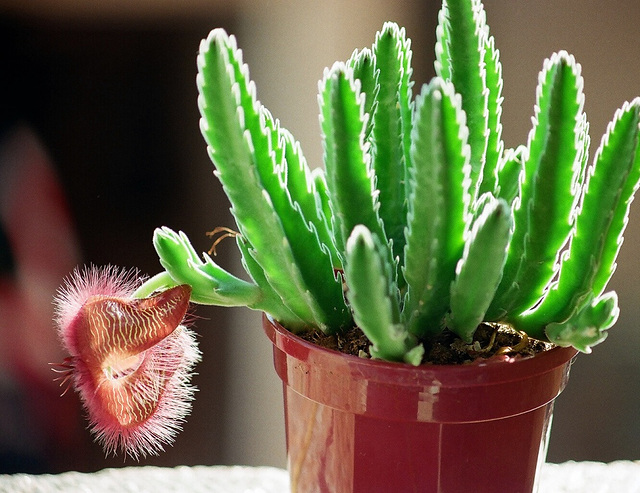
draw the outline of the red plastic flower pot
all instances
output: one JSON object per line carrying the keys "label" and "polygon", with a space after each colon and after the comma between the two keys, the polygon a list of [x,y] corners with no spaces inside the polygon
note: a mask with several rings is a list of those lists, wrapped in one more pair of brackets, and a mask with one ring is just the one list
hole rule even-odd
{"label": "red plastic flower pot", "polygon": [[292,493],[327,492],[333,493],[366,492],[478,493],[503,491],[512,493],[536,491],[537,472],[546,455],[554,400],[565,387],[576,351],[572,348],[556,348],[533,357],[484,362],[470,365],[424,365],[420,367],[364,359],[321,348],[294,335],[265,316],[262,324],[274,347],[274,362],[277,373],[283,381],[288,460]]}

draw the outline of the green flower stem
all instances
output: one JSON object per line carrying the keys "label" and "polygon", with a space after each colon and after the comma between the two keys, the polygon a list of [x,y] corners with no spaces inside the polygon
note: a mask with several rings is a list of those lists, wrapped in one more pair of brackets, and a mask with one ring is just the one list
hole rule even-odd
{"label": "green flower stem", "polygon": [[148,279],[133,293],[132,298],[144,298],[150,296],[154,291],[171,288],[180,284],[175,281],[167,271],[163,271]]}

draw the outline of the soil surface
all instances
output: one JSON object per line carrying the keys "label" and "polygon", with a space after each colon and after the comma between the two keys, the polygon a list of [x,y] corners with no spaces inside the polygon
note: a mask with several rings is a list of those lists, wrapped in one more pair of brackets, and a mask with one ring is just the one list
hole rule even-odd
{"label": "soil surface", "polygon": [[[483,324],[477,328],[472,344],[467,344],[450,331],[445,330],[434,340],[424,344],[425,348],[425,354],[421,364],[469,364],[480,358],[487,359],[498,355],[517,356],[530,356],[554,348],[553,344],[530,338],[506,325],[494,324]],[[344,333],[333,335],[327,335],[318,330],[313,330],[298,335],[303,339],[326,348],[361,357],[370,357],[369,352],[370,343],[360,328],[356,327]]]}

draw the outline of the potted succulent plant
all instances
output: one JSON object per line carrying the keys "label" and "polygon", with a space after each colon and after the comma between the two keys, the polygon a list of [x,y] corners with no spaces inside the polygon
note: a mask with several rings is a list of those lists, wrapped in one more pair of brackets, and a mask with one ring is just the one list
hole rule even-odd
{"label": "potted succulent plant", "polygon": [[164,271],[143,282],[115,269],[89,269],[72,276],[57,298],[59,332],[71,355],[61,368],[82,394],[95,433],[112,452],[120,448],[133,456],[156,452],[173,437],[192,399],[187,375],[200,356],[184,319],[189,303],[249,307],[264,312],[264,329],[274,345],[274,361],[285,388],[287,439],[292,491],[534,491],[537,467],[544,459],[554,400],[565,386],[573,356],[602,341],[618,316],[616,293],[606,292],[640,175],[639,131],[640,99],[623,105],[610,124],[591,164],[588,159],[589,140],[579,64],[565,51],[550,56],[540,73],[533,126],[526,145],[506,150],[501,137],[502,69],[480,0],[445,0],[440,12],[436,48],[436,77],[413,95],[410,42],[398,25],[386,22],[370,49],[356,50],[349,60],[327,69],[319,86],[320,115],[325,167],[311,171],[295,138],[262,106],[234,38],[216,28],[200,46],[197,81],[202,132],[217,174],[231,203],[236,229],[219,228],[216,232],[236,238],[248,281],[228,273],[207,254],[199,255],[184,234],[160,227],[152,240]]}

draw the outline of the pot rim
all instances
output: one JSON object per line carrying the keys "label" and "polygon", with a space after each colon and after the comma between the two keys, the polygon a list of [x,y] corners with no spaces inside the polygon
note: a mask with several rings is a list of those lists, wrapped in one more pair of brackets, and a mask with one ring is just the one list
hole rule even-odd
{"label": "pot rim", "polygon": [[577,353],[574,348],[555,348],[531,357],[469,365],[424,365],[416,367],[406,364],[365,359],[321,347],[297,337],[265,314],[262,326],[273,345],[275,368],[287,392],[295,392],[313,401],[340,411],[382,419],[447,423],[466,423],[488,421],[515,416],[535,410],[552,402],[566,386],[571,365]]}
{"label": "pot rim", "polygon": [[[290,356],[307,362],[312,368],[338,364],[349,366],[352,371],[356,370],[367,378],[383,383],[398,385],[426,385],[436,380],[439,385],[451,387],[466,387],[476,385],[485,385],[492,382],[501,383],[528,378],[552,371],[557,367],[575,359],[578,353],[575,348],[558,346],[532,356],[499,359],[493,358],[470,364],[448,364],[444,365],[428,364],[416,366],[405,363],[369,359],[343,353],[307,341],[284,327],[267,314],[263,314],[263,323],[266,333],[273,344]],[[274,330],[268,330],[269,325]]]}

